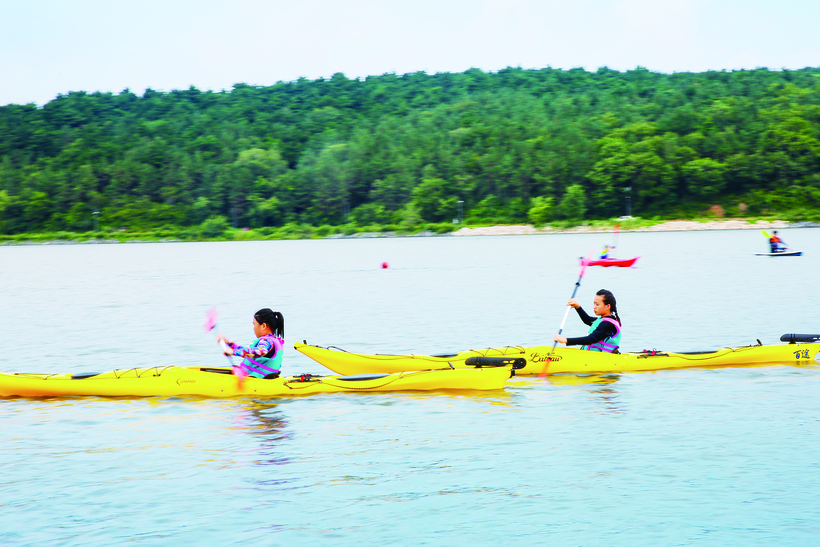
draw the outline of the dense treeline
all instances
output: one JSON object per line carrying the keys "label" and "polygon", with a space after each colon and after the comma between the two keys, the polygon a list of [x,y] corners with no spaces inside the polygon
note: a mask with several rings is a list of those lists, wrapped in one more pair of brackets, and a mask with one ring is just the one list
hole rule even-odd
{"label": "dense treeline", "polygon": [[415,225],[424,222],[449,222],[461,212],[468,221],[507,222],[616,217],[623,214],[627,195],[636,216],[668,215],[719,203],[730,210],[744,200],[753,213],[790,209],[793,216],[810,218],[820,204],[820,69],[659,74],[641,68],[629,72],[508,68],[493,74],[474,69],[461,73],[386,75],[351,81],[342,74],[314,81],[303,79],[262,88],[238,84],[229,92],[202,92],[194,88],[169,92],[68,93],[44,105],[10,105],[0,108],[0,233],[91,229],[96,210],[101,228],[132,230],[226,222],[249,227],[339,223]]}

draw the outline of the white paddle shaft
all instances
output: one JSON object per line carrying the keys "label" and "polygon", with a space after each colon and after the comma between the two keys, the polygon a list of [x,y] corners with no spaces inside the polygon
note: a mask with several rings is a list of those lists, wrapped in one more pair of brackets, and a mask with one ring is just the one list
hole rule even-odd
{"label": "white paddle shaft", "polygon": [[558,332],[559,335],[562,334],[563,329],[565,325],[565,323],[568,317],[569,312],[571,308],[571,306],[567,306],[567,308]]}
{"label": "white paddle shaft", "polygon": [[233,350],[228,346],[224,340],[220,340],[219,342],[222,349],[224,353],[229,354],[233,354]]}

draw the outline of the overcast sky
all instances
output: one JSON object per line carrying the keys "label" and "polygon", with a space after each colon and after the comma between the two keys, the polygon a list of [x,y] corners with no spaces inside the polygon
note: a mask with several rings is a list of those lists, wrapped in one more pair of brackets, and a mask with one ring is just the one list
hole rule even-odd
{"label": "overcast sky", "polygon": [[0,105],[34,103],[41,105],[68,91],[131,91],[186,89],[192,85],[201,90],[229,89],[236,83],[267,85],[304,77],[313,79],[341,72],[351,78],[395,72],[461,72],[473,67],[492,72],[508,66],[596,69],[605,66],[622,71],[641,66],[663,73],[765,67],[775,69],[820,66],[820,0],[334,0],[139,0],[0,0]]}

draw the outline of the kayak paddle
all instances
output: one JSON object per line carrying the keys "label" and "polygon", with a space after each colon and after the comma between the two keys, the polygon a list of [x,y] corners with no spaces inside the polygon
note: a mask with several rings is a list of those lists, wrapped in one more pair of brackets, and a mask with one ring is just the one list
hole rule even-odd
{"label": "kayak paddle", "polygon": [[[246,375],[242,367],[237,367],[229,353],[232,353],[230,347],[222,340],[218,340],[224,354],[230,363],[233,372],[238,378],[239,384],[241,385]],[[204,332],[212,332],[217,325],[218,315],[216,307],[212,307],[206,314],[206,321],[204,325]]]}
{"label": "kayak paddle", "polygon": [[206,321],[203,328],[206,333],[212,331],[216,327],[218,318],[218,312],[215,306],[206,312]]}
{"label": "kayak paddle", "polygon": [[[579,276],[572,294],[571,299],[574,299],[588,264],[590,262],[589,255],[587,257],[581,260],[581,268]],[[538,378],[546,378],[548,368],[551,361],[551,356],[554,352],[558,342],[555,340],[553,346],[546,358],[544,366]],[[569,313],[570,307],[568,305],[559,329],[558,334],[562,334],[563,329]]]}

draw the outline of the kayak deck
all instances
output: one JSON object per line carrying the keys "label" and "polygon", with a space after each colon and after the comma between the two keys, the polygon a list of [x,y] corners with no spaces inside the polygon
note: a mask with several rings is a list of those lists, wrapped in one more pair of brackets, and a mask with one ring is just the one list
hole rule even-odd
{"label": "kayak deck", "polygon": [[446,369],[367,374],[355,377],[306,375],[263,379],[248,377],[241,380],[232,374],[230,368],[186,367],[169,366],[118,370],[97,374],[14,374],[0,373],[0,397],[39,397],[82,396],[141,397],[154,396],[192,396],[222,398],[244,396],[285,396],[343,392],[371,392],[449,390],[494,390],[503,389],[505,382],[511,375],[510,367]]}
{"label": "kayak deck", "polygon": [[554,350],[551,346],[490,348],[481,350],[470,350],[443,356],[411,355],[371,355],[350,353],[297,343],[294,348],[336,373],[349,374],[364,372],[392,372],[449,366],[460,368],[467,366],[466,361],[472,357],[509,357],[526,359],[526,366],[516,371],[516,375],[525,375],[567,373],[598,373],[644,371],[711,366],[738,366],[762,364],[803,364],[820,362],[820,343],[802,343],[765,346],[761,345],[719,349],[711,351],[686,353],[651,351],[614,354],[562,347]]}

